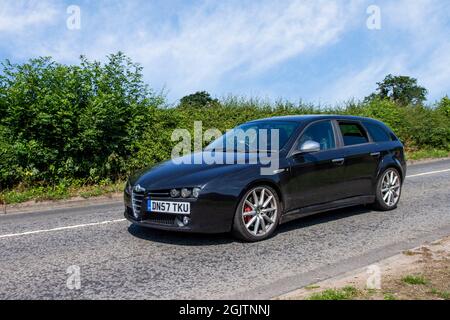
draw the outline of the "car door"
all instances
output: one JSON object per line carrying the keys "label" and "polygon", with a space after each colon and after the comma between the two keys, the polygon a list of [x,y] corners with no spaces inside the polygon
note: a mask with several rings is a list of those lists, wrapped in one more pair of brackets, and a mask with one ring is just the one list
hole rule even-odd
{"label": "car door", "polygon": [[[290,178],[286,188],[289,198],[287,202],[287,211],[319,204],[322,204],[336,200],[342,197],[341,191],[345,169],[342,149],[338,149],[338,141],[336,138],[335,128],[330,120],[322,120],[311,124],[303,130],[290,153]],[[320,144],[320,151],[308,153],[300,153],[300,149],[303,144],[309,141],[314,141]]]}
{"label": "car door", "polygon": [[381,154],[377,148],[377,144],[373,142],[363,125],[357,121],[351,121],[343,120],[337,122],[341,140],[340,142],[343,146],[345,162],[345,178],[346,183],[342,191],[345,198],[368,195],[373,194],[373,180],[376,174],[380,159],[381,159]]}

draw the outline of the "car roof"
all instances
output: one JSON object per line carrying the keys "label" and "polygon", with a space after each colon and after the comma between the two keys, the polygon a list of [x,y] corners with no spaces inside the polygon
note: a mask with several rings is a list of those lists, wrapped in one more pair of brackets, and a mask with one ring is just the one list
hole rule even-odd
{"label": "car roof", "polygon": [[342,120],[365,121],[380,122],[370,118],[346,115],[292,115],[290,116],[280,116],[262,119],[252,121],[250,122],[269,121],[285,121],[300,122],[304,123],[305,122],[309,122],[318,120],[337,119]]}

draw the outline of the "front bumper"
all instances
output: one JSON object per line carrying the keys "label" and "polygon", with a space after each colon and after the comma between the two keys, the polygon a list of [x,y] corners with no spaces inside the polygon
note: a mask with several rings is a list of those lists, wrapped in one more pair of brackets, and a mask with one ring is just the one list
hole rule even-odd
{"label": "front bumper", "polygon": [[[149,228],[172,231],[198,233],[223,233],[231,231],[235,208],[235,202],[228,199],[218,199],[202,198],[185,200],[191,202],[191,214],[189,215],[190,221],[186,226],[180,223],[184,215],[167,214],[148,212],[145,205],[149,198],[147,195],[143,199],[144,205],[142,205],[140,214],[136,217],[132,208],[131,197],[125,193],[125,210],[124,215],[127,220],[136,225]],[[167,199],[162,199],[152,198],[155,200],[169,200]]]}
{"label": "front bumper", "polygon": [[128,211],[132,208],[127,207],[125,210],[124,215],[127,220],[133,224],[138,226],[156,229],[172,231],[187,232],[198,232],[191,226],[180,226],[175,224],[175,222],[172,224],[161,223],[150,221],[143,219],[137,219]]}

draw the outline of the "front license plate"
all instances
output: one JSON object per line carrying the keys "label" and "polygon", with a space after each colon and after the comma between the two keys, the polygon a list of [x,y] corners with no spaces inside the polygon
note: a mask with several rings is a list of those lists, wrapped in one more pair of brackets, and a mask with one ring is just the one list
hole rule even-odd
{"label": "front license plate", "polygon": [[171,202],[167,201],[149,200],[148,203],[148,211],[151,212],[165,213],[178,214],[190,214],[190,203],[188,202]]}

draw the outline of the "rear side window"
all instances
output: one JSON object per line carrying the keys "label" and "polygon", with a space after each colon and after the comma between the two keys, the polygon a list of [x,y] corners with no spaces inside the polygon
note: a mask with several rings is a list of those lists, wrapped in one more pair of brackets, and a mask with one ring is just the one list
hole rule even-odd
{"label": "rear side window", "polygon": [[390,134],[383,128],[380,125],[366,122],[364,125],[368,131],[370,135],[375,142],[387,142],[392,140]]}
{"label": "rear side window", "polygon": [[369,141],[368,137],[364,129],[360,125],[356,123],[351,123],[341,122],[339,123],[340,131],[341,131],[345,146],[357,145],[362,144],[370,142]]}

